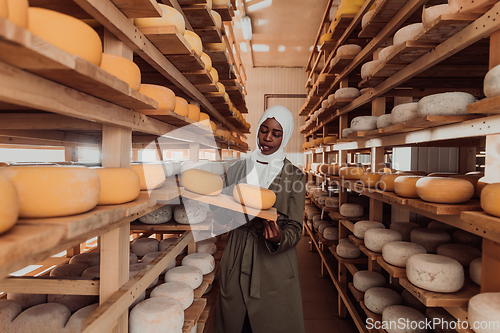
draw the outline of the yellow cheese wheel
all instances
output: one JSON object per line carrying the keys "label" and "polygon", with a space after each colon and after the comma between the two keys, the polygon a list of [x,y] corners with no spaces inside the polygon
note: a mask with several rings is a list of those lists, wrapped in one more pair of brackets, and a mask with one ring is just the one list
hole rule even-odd
{"label": "yellow cheese wheel", "polygon": [[320,164],[318,168],[318,172],[322,174],[327,174],[329,169],[329,164]]}
{"label": "yellow cheese wheel", "polygon": [[464,179],[470,182],[474,187],[474,195],[473,197],[479,198],[479,195],[477,194],[478,190],[478,185],[479,179],[480,179],[484,176],[480,174],[468,174],[464,175],[456,175],[448,176],[452,178]]}
{"label": "yellow cheese wheel", "polygon": [[216,132],[217,128],[215,122],[211,121],[210,120],[210,125],[212,132]]}
{"label": "yellow cheese wheel", "polygon": [[219,93],[224,93],[222,94],[226,93],[225,87],[222,83],[218,82],[217,81],[217,86]]}
{"label": "yellow cheese wheel", "polygon": [[397,177],[394,181],[394,191],[400,196],[408,198],[419,198],[417,191],[416,186],[417,181],[423,177],[419,176],[409,175],[411,176],[403,176]]}
{"label": "yellow cheese wheel", "polygon": [[185,187],[186,190],[197,193],[205,195],[217,195],[221,193],[223,186],[223,182],[220,176],[214,173],[209,172],[204,170],[194,169],[189,169],[182,173],[181,178],[181,186]]}
{"label": "yellow cheese wheel", "polygon": [[319,40],[319,45],[321,45],[326,42],[331,40],[332,36],[332,35],[331,31],[330,33],[326,33],[321,36]]}
{"label": "yellow cheese wheel", "polygon": [[329,165],[329,168],[328,173],[331,175],[337,175],[339,174],[340,166],[337,164],[333,164],[333,163]]}
{"label": "yellow cheese wheel", "polygon": [[212,0],[207,0],[207,5],[208,9],[212,10],[210,9],[212,9],[212,4],[213,6]]}
{"label": "yellow cheese wheel", "polygon": [[484,211],[489,214],[500,218],[500,183],[494,183],[485,185],[481,192],[481,206]]}
{"label": "yellow cheese wheel", "polygon": [[210,118],[208,114],[201,112],[200,111],[199,123],[204,126],[209,127],[210,127]]}
{"label": "yellow cheese wheel", "polygon": [[20,208],[19,217],[26,218],[43,218],[73,215],[86,212],[94,208],[97,204],[99,199],[100,189],[99,177],[96,171],[85,167],[38,166],[12,166],[0,169],[0,173],[10,179],[14,184],[18,193]]}
{"label": "yellow cheese wheel", "polygon": [[227,130],[225,130],[224,133],[224,139],[229,139],[231,137],[231,133]]}
{"label": "yellow cheese wheel", "polygon": [[201,57],[203,49],[201,38],[194,32],[189,30],[186,30],[184,34],[184,38],[187,40],[191,47],[199,57]]}
{"label": "yellow cheese wheel", "polygon": [[210,72],[210,71],[212,68],[212,63],[211,59],[209,55],[205,53],[202,53],[201,58],[201,59],[205,65],[205,69]]}
{"label": "yellow cheese wheel", "polygon": [[18,218],[19,212],[19,200],[17,192],[14,183],[8,178],[0,174],[0,235],[15,225]]}
{"label": "yellow cheese wheel", "polygon": [[213,10],[211,10],[211,14],[214,20],[216,26],[218,30],[221,30],[222,26],[222,19],[219,13]]}
{"label": "yellow cheese wheel", "polygon": [[31,7],[29,9],[29,31],[35,35],[43,39],[61,49],[71,54],[77,55],[87,61],[97,66],[100,66],[102,55],[102,47],[100,38],[96,31],[87,24],[73,17],[47,9]]}
{"label": "yellow cheese wheel", "polygon": [[476,196],[480,198],[481,196],[482,189],[489,183],[487,183],[484,181],[484,177],[483,177],[478,180],[476,188]]}
{"label": "yellow cheese wheel", "polygon": [[165,172],[163,166],[160,164],[132,164],[131,169],[137,173],[139,177],[140,183],[140,190],[152,190],[160,187],[164,184],[165,180]]}
{"label": "yellow cheese wheel", "polygon": [[206,43],[204,44],[207,49],[212,50],[217,50],[222,51],[226,50],[226,46],[224,42],[220,43]]}
{"label": "yellow cheese wheel", "polygon": [[403,176],[399,174],[383,174],[379,181],[377,188],[383,191],[394,191],[394,183],[395,179],[401,176]]}
{"label": "yellow cheese wheel", "polygon": [[99,176],[100,184],[100,195],[98,205],[114,205],[126,203],[134,200],[140,195],[140,178],[136,172],[129,168],[120,168],[96,168],[94,169]]}
{"label": "yellow cheese wheel", "polygon": [[8,14],[8,19],[15,24],[23,28],[27,29],[29,24],[28,13],[29,3],[28,5],[28,0],[7,0]]}
{"label": "yellow cheese wheel", "polygon": [[188,118],[194,121],[199,121],[200,113],[200,109],[197,105],[191,104],[189,104],[188,107]]}
{"label": "yellow cheese wheel", "polygon": [[323,143],[327,144],[328,143],[335,143],[337,141],[337,137],[332,136],[328,136],[323,139]]}
{"label": "yellow cheese wheel", "polygon": [[218,82],[219,80],[219,78],[218,73],[216,69],[212,67],[211,71],[210,69],[210,74],[214,82]]}
{"label": "yellow cheese wheel", "polygon": [[231,6],[230,0],[212,0],[212,4],[216,6],[229,6],[227,7]]}
{"label": "yellow cheese wheel", "polygon": [[233,196],[236,201],[246,206],[264,210],[271,208],[274,204],[276,200],[276,196],[274,192],[268,189],[257,186],[246,184],[240,183],[235,186],[233,190]]}
{"label": "yellow cheese wheel", "polygon": [[372,188],[375,188],[378,184],[381,178],[384,174],[385,173],[373,172],[364,172],[360,177],[360,181],[362,182],[364,186]]}
{"label": "yellow cheese wheel", "polygon": [[139,67],[132,61],[126,58],[112,54],[104,53],[103,52],[100,68],[120,79],[127,83],[129,87],[135,90],[139,90],[141,85],[141,73]]}
{"label": "yellow cheese wheel", "polygon": [[167,110],[174,111],[176,106],[176,97],[173,91],[168,88],[159,85],[145,84],[141,84],[139,91],[140,93],[145,95],[157,101],[159,105],[157,109],[163,110]]}
{"label": "yellow cheese wheel", "polygon": [[360,179],[361,175],[364,173],[364,169],[361,167],[343,167],[339,169],[339,175],[341,178],[348,179]]}
{"label": "yellow cheese wheel", "polygon": [[416,182],[416,188],[418,196],[425,201],[436,203],[454,204],[469,201],[474,194],[474,186],[468,180],[449,177],[423,177]]}
{"label": "yellow cheese wheel", "polygon": [[176,96],[175,99],[175,107],[174,111],[175,113],[185,117],[188,117],[189,113],[189,107],[187,101],[183,98]]}
{"label": "yellow cheese wheel", "polygon": [[217,136],[223,138],[224,136],[225,131],[221,129],[217,129],[215,133],[216,135]]}
{"label": "yellow cheese wheel", "polygon": [[0,17],[2,17],[6,19],[8,19],[8,13],[9,15],[8,8],[8,4],[7,6],[8,0],[0,0]]}
{"label": "yellow cheese wheel", "polygon": [[133,23],[137,26],[164,26],[175,25],[179,32],[184,35],[185,31],[185,23],[183,15],[178,12],[177,10],[172,7],[163,4],[159,4],[162,11],[161,18],[136,18]]}
{"label": "yellow cheese wheel", "polygon": [[358,10],[359,12],[360,7],[355,4],[351,3],[348,3],[344,4],[340,4],[336,12],[335,17],[335,18],[339,18],[341,15],[346,14],[357,14]]}

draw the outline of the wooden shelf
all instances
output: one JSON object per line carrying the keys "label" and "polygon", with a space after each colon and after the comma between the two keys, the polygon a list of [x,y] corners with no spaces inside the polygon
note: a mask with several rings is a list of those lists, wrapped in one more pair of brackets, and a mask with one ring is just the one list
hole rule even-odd
{"label": "wooden shelf", "polygon": [[492,240],[496,242],[500,242],[500,218],[489,215],[482,211],[463,211],[460,216],[461,220],[464,224],[460,226],[462,228],[467,231],[475,234],[482,237]]}
{"label": "wooden shelf", "polygon": [[467,112],[473,114],[500,114],[500,96],[494,96],[496,97],[487,98],[480,100],[477,102],[468,105],[467,108]]}
{"label": "wooden shelf", "polygon": [[193,28],[215,27],[215,23],[207,4],[197,4],[182,6],[182,10],[187,19]]}
{"label": "wooden shelf", "polygon": [[440,43],[448,39],[454,35],[479,18],[484,12],[482,13],[474,13],[466,14],[462,13],[446,14],[441,15],[423,32],[415,37],[415,41],[421,42]]}
{"label": "wooden shelf", "polygon": [[352,243],[361,249],[361,246],[365,247],[364,246],[364,240],[362,239],[360,239],[353,235],[349,235],[348,237],[351,243]]}
{"label": "wooden shelf", "polygon": [[367,259],[366,257],[362,257],[353,259],[343,258],[339,256],[336,252],[336,247],[337,246],[333,245],[329,247],[330,251],[334,256],[339,264],[350,264],[354,265],[363,264],[367,264]]}
{"label": "wooden shelf", "polygon": [[184,312],[184,325],[182,329],[182,333],[190,333],[192,329],[196,324],[201,315],[205,308],[207,303],[207,300],[203,298],[194,299],[193,304],[188,308]]}
{"label": "wooden shelf", "polygon": [[374,252],[370,250],[364,245],[364,241],[363,240],[363,245],[359,245],[360,250],[367,256],[370,261],[378,262],[378,258],[382,258],[382,254],[380,253]]}
{"label": "wooden shelf", "polygon": [[353,295],[356,300],[357,301],[359,302],[364,301],[364,294],[365,293],[361,292],[354,287],[353,283],[349,283],[348,285],[349,289]]}
{"label": "wooden shelf", "polygon": [[378,256],[380,257],[377,257],[377,262],[384,270],[388,272],[391,277],[396,278],[406,278],[406,269],[404,268],[395,266],[388,263],[384,260],[382,256]]}
{"label": "wooden shelf", "polygon": [[352,62],[355,57],[355,55],[343,55],[341,56],[336,56],[331,60],[329,70],[328,68],[328,73],[331,74],[337,74],[341,72],[346,66]]}
{"label": "wooden shelf", "polygon": [[[329,212],[329,216],[334,220],[339,220],[346,219],[346,217],[341,215],[339,212],[335,211],[331,212]],[[362,217],[356,218],[348,218],[352,221],[357,221],[366,220],[368,219],[368,215],[363,215]]]}
{"label": "wooden shelf", "polygon": [[375,12],[365,28],[359,33],[359,38],[372,38],[378,35],[380,31],[382,31],[386,24],[391,21],[398,12],[403,8],[407,1],[403,0],[384,0],[386,1],[381,1],[375,9]]}
{"label": "wooden shelf", "polygon": [[221,15],[222,21],[232,21],[232,16],[233,18],[235,14],[233,9],[231,6],[223,5],[213,5],[211,9],[217,12]]}

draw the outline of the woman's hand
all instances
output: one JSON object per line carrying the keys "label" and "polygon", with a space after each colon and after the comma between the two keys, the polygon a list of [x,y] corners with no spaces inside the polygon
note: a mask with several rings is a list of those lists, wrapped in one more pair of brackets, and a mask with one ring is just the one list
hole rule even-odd
{"label": "woman's hand", "polygon": [[281,239],[281,230],[278,225],[276,221],[267,220],[263,220],[264,228],[263,234],[266,239],[274,243],[279,243]]}

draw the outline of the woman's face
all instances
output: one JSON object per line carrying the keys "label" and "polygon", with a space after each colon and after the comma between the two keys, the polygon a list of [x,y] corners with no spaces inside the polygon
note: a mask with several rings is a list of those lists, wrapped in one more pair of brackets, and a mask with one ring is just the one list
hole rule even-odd
{"label": "woman's face", "polygon": [[258,139],[259,147],[261,151],[264,155],[268,155],[272,154],[278,150],[281,145],[283,136],[283,130],[281,124],[273,118],[267,118],[261,125],[259,129],[258,135]]}

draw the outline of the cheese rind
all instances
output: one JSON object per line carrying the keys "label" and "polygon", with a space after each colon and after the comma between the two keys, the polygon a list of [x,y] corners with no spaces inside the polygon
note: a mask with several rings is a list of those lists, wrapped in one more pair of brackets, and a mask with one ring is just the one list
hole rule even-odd
{"label": "cheese rind", "polygon": [[416,243],[422,245],[426,249],[428,253],[436,253],[438,247],[443,244],[451,242],[451,237],[448,233],[443,230],[436,229],[420,228],[416,228],[411,231],[410,238],[412,243]]}
{"label": "cheese rind", "polygon": [[201,284],[203,280],[203,276],[202,272],[199,268],[191,266],[179,266],[168,270],[165,274],[165,282],[170,282],[174,281],[183,282],[189,285],[193,289],[198,288]]}
{"label": "cheese rind", "polygon": [[172,216],[172,208],[170,205],[166,205],[160,208],[159,208],[154,211],[147,214],[139,218],[139,221],[145,224],[160,224],[165,223],[171,220]]}
{"label": "cheese rind", "polygon": [[427,333],[428,331],[426,327],[427,320],[426,316],[417,310],[407,306],[399,305],[392,305],[385,308],[382,313],[382,323],[408,323],[408,325],[404,325],[403,327],[392,324],[390,324],[386,330],[389,333]]}
{"label": "cheese rind", "polygon": [[191,266],[196,267],[200,269],[203,275],[211,273],[215,268],[215,260],[213,256],[207,253],[193,253],[186,256],[182,259],[182,266]]}
{"label": "cheese rind", "polygon": [[474,327],[474,333],[494,333],[498,332],[500,313],[500,293],[496,292],[487,292],[485,293],[481,293],[474,296],[469,300],[468,309],[468,320],[470,327]]}
{"label": "cheese rind", "polygon": [[132,164],[131,169],[137,173],[139,177],[140,183],[140,190],[152,190],[160,187],[164,184],[165,180],[165,173],[162,164]]}
{"label": "cheese rind", "polygon": [[373,130],[377,128],[377,122],[378,116],[359,116],[352,119],[350,128],[354,131],[368,131]]}
{"label": "cheese rind", "polygon": [[40,304],[27,309],[18,315],[11,323],[11,332],[61,332],[71,315],[71,312],[66,305],[55,303],[43,303],[45,304]]}
{"label": "cheese rind", "polygon": [[500,207],[499,203],[500,193],[500,183],[493,184],[489,184],[483,187],[481,194],[481,208],[487,213],[496,217],[500,217]]}
{"label": "cheese rind", "polygon": [[88,263],[84,262],[80,262],[82,263],[70,263],[62,265],[56,267],[51,271],[49,275],[52,277],[58,277],[62,278],[69,277],[80,277],[84,271],[90,267]]}
{"label": "cheese rind", "polygon": [[101,61],[100,68],[120,79],[128,84],[130,88],[135,90],[139,90],[141,85],[141,73],[139,67],[132,61],[124,57],[112,54],[107,53],[103,53]]}
{"label": "cheese rind", "polygon": [[483,89],[485,96],[489,98],[494,97],[500,95],[500,65],[497,65],[488,71],[484,79]]}
{"label": "cheese rind", "polygon": [[184,201],[184,204],[177,206],[174,210],[174,219],[177,223],[184,224],[197,224],[203,222],[207,219],[208,207],[200,202],[192,201]]}
{"label": "cheese rind", "polygon": [[407,277],[410,282],[416,286],[423,289],[435,292],[450,293],[460,290],[464,284],[464,270],[462,265],[455,260],[444,256],[431,254],[417,254],[412,256],[407,260],[406,271]]}
{"label": "cheese rind", "polygon": [[381,274],[377,272],[373,271],[364,270],[360,270],[353,275],[353,284],[356,289],[362,292],[365,292],[371,288],[380,287],[384,286],[387,283],[385,277]]}
{"label": "cheese rind", "polygon": [[138,257],[142,257],[151,252],[158,252],[159,248],[159,242],[157,239],[151,238],[136,238],[131,244],[131,252],[135,253]]}
{"label": "cheese rind", "polygon": [[193,304],[194,298],[194,293],[192,288],[188,284],[181,282],[175,281],[164,283],[159,285],[152,290],[150,296],[151,298],[158,297],[169,297],[175,299],[181,303],[183,310],[185,310]]}
{"label": "cheese rind", "polygon": [[348,240],[346,241],[340,242],[339,240],[339,244],[336,247],[336,254],[343,258],[350,259],[358,258],[361,254],[361,253],[360,249],[349,241]]}
{"label": "cheese rind", "polygon": [[155,297],[144,300],[135,306],[130,313],[129,324],[129,333],[147,333],[170,332],[182,332],[182,328],[184,324],[184,313],[182,305],[179,301],[169,297]]}
{"label": "cheese rind", "polygon": [[475,192],[474,187],[468,180],[448,177],[425,177],[420,179],[416,183],[416,190],[419,197],[423,200],[435,203],[454,204],[463,203],[471,199]]}
{"label": "cheese rind", "polygon": [[202,170],[194,169],[190,169],[181,174],[181,186],[185,187],[186,190],[197,193],[205,195],[216,195],[220,194],[223,188],[223,182],[220,176],[214,173]]}
{"label": "cheese rind", "polygon": [[23,310],[25,310],[33,306],[40,304],[47,303],[47,294],[37,294],[17,293],[7,293],[7,299],[10,300],[18,302],[21,304]]}
{"label": "cheese rind", "polygon": [[175,98],[175,109],[173,110],[175,113],[184,117],[188,117],[189,115],[189,105],[185,99],[177,96]]}
{"label": "cheese rind", "polygon": [[361,77],[363,80],[374,74],[375,70],[379,67],[382,62],[378,60],[375,60],[367,62],[361,66]]}
{"label": "cheese rind", "polygon": [[377,120],[377,128],[381,129],[382,128],[388,127],[394,125],[392,118],[392,114],[386,114],[379,116]]}
{"label": "cheese rind", "polygon": [[467,115],[467,105],[475,102],[475,97],[469,93],[459,92],[450,92],[446,93],[443,93],[426,96],[419,100],[418,105],[418,113],[422,116],[442,116]]}
{"label": "cheese rind", "polygon": [[409,242],[412,229],[421,228],[420,224],[409,222],[392,222],[390,226],[390,229],[398,231],[402,236],[403,237],[403,241]]}
{"label": "cheese rind", "polygon": [[478,285],[481,286],[482,268],[482,256],[471,261],[469,267],[469,274],[472,281]]}
{"label": "cheese rind", "polygon": [[409,242],[401,241],[396,241],[394,242],[390,242],[385,244],[382,249],[382,255],[384,260],[388,263],[395,266],[402,267],[406,267],[406,264],[409,257],[416,254],[426,254],[427,252],[424,247],[418,244]]}
{"label": "cheese rind", "polygon": [[174,111],[176,103],[175,95],[173,91],[169,88],[158,85],[148,84],[141,84],[138,92],[153,99],[158,102],[158,110],[165,110]]}
{"label": "cheese rind", "polygon": [[205,70],[210,72],[210,71],[212,68],[212,61],[209,55],[205,53],[202,53],[201,57],[200,57],[203,62],[205,65]]}
{"label": "cheese rind", "polygon": [[100,253],[98,252],[83,252],[85,253],[81,253],[74,256],[70,259],[69,264],[79,264],[83,263],[88,265],[89,266],[95,266],[100,265]]}
{"label": "cheese rind", "polygon": [[419,198],[417,191],[416,184],[419,179],[423,177],[420,176],[399,176],[394,181],[394,191],[400,196],[408,198]]}
{"label": "cheese rind", "polygon": [[423,24],[421,23],[415,23],[406,26],[400,29],[394,34],[393,43],[395,45],[399,45],[413,39],[424,30]]}
{"label": "cheese rind", "polygon": [[354,224],[353,231],[354,236],[355,236],[360,239],[364,239],[365,234],[367,230],[375,228],[378,229],[385,229],[385,227],[382,223],[374,221],[370,221],[364,220],[366,221],[359,221]]}
{"label": "cheese rind", "polygon": [[340,214],[345,217],[351,217],[355,218],[363,216],[363,208],[361,205],[350,203],[344,203],[346,204],[342,204],[339,210]]}
{"label": "cheese rind", "polygon": [[394,124],[398,124],[406,122],[415,119],[417,119],[420,115],[418,112],[418,102],[415,102],[411,103],[407,103],[398,105],[393,108],[391,112],[392,118]]}
{"label": "cheese rind", "polygon": [[6,0],[0,1],[3,11],[2,9],[3,14],[0,12],[0,16],[8,18],[8,20],[20,27],[27,29],[29,24],[29,19],[28,15],[29,9],[29,5],[28,0]]}
{"label": "cheese rind", "polygon": [[364,238],[365,247],[374,252],[382,253],[382,249],[385,244],[392,242],[402,241],[402,235],[397,231],[389,229],[371,228],[365,231]]}
{"label": "cheese rind", "polygon": [[395,179],[402,175],[394,174],[385,174],[383,175],[382,175],[378,183],[377,188],[383,191],[394,191],[394,183]]}
{"label": "cheese rind", "polygon": [[378,183],[383,175],[384,175],[384,173],[376,172],[365,172],[360,176],[360,180],[363,185],[370,188],[375,188]]}
{"label": "cheese rind", "polygon": [[17,221],[19,214],[19,200],[15,185],[10,179],[0,174],[0,234],[5,232],[14,226]]}
{"label": "cheese rind", "polygon": [[364,169],[360,167],[341,167],[339,170],[339,177],[345,179],[360,179],[362,174],[364,173]]}
{"label": "cheese rind", "polygon": [[201,39],[195,32],[188,30],[186,30],[184,34],[184,38],[187,40],[191,47],[200,58],[203,52],[203,48]]}
{"label": "cheese rind", "polygon": [[186,30],[185,27],[185,23],[183,15],[178,12],[175,8],[163,4],[159,4],[162,12],[161,14],[162,16],[158,18],[135,18],[133,23],[137,26],[164,26],[175,25],[175,26],[183,36]]}
{"label": "cheese rind", "polygon": [[134,200],[140,195],[140,178],[136,172],[129,168],[95,168],[95,170],[99,176],[100,184],[100,195],[98,205],[114,205],[126,203]]}
{"label": "cheese rind", "polygon": [[200,113],[200,109],[197,105],[191,104],[189,104],[188,107],[188,118],[194,121],[198,122],[199,120]]}
{"label": "cheese rind", "polygon": [[236,201],[244,205],[258,209],[266,210],[272,207],[275,203],[276,199],[276,195],[273,191],[257,186],[246,184],[240,183],[235,186],[233,190],[233,196]]}
{"label": "cheese rind", "polygon": [[448,4],[439,4],[441,5],[437,5],[425,8],[424,9],[422,13],[422,23],[425,29],[426,28],[428,27],[442,15],[450,12],[450,9]]}
{"label": "cheese rind", "polygon": [[374,287],[367,290],[364,295],[364,302],[366,307],[371,311],[379,315],[389,306],[402,304],[402,299],[400,295],[395,291],[391,289],[382,287]]}
{"label": "cheese rind", "polygon": [[343,99],[349,99],[356,98],[360,96],[360,93],[358,89],[353,87],[348,87],[344,88],[341,88],[335,91],[335,98],[336,100]]}

